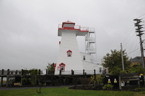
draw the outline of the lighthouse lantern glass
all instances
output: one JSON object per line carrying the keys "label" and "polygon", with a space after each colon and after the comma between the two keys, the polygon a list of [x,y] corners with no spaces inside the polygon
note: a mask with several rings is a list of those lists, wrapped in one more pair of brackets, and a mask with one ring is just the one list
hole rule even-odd
{"label": "lighthouse lantern glass", "polygon": [[74,24],[64,24],[64,27],[74,27]]}

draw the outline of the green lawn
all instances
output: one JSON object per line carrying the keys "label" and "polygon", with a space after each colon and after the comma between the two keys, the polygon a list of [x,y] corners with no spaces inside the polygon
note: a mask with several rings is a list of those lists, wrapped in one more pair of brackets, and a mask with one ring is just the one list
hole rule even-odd
{"label": "green lawn", "polygon": [[[5,81],[3,81],[3,84],[7,82]],[[1,85],[1,80],[0,83]]]}
{"label": "green lawn", "polygon": [[[132,94],[137,94],[133,96],[137,96],[145,96],[145,91],[143,92],[133,92],[127,91],[129,92],[125,91],[96,91],[80,90],[68,89],[68,87],[63,87],[65,88],[44,88],[41,90],[41,94],[36,93],[36,89],[26,89],[10,90],[4,90],[0,91],[0,96],[132,96],[134,95]],[[144,93],[143,95],[142,93],[143,93]]]}

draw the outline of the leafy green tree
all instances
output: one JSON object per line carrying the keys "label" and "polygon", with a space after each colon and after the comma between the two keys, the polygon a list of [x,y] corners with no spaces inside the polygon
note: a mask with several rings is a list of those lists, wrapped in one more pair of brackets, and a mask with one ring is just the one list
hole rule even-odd
{"label": "leafy green tree", "polygon": [[55,68],[54,63],[50,64],[48,62],[47,70],[48,68],[48,74],[54,74],[54,70]]}
{"label": "leafy green tree", "polygon": [[[119,73],[122,69],[122,62],[121,55],[121,51],[113,50],[111,50],[111,54],[107,53],[105,57],[104,55],[104,60],[105,60],[103,64],[101,64],[105,67],[108,67],[110,72],[115,70],[115,69],[119,70],[116,72]],[[122,54],[123,52],[124,65],[124,69],[127,70],[128,70],[131,64],[131,63],[128,56],[127,55],[127,54],[124,49],[123,51]],[[112,74],[114,74],[113,72]]]}
{"label": "leafy green tree", "polygon": [[133,65],[129,70],[130,73],[135,73],[144,74],[145,72],[145,68],[141,67],[143,66],[137,65]]}
{"label": "leafy green tree", "polygon": [[48,63],[47,69],[50,71],[54,71],[54,67],[55,69],[54,64],[55,63],[50,64]]}

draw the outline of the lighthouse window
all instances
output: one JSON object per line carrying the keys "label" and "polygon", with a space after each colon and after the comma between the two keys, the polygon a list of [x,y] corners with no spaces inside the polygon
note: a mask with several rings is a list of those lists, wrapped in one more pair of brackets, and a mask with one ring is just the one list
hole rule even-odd
{"label": "lighthouse window", "polygon": [[73,24],[64,24],[64,27],[73,27],[75,25]]}
{"label": "lighthouse window", "polygon": [[83,60],[85,60],[85,56],[83,56]]}
{"label": "lighthouse window", "polygon": [[64,71],[64,66],[61,66],[61,70]]}
{"label": "lighthouse window", "polygon": [[66,64],[62,63],[58,65],[60,66],[59,67],[61,71],[65,71],[65,65]]}
{"label": "lighthouse window", "polygon": [[70,50],[67,51],[67,56],[70,57],[72,56],[72,51]]}
{"label": "lighthouse window", "polygon": [[68,52],[68,57],[71,57],[71,52]]}

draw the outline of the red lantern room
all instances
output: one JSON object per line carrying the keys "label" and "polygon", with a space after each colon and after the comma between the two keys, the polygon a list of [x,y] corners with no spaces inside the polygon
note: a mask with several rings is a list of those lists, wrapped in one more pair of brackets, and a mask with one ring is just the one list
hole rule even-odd
{"label": "red lantern room", "polygon": [[58,36],[61,36],[61,33],[67,31],[67,33],[69,29],[69,32],[74,32],[75,31],[77,36],[84,36],[88,33],[89,29],[88,27],[82,27],[78,25],[74,25],[76,24],[74,22],[67,21],[65,22],[61,23],[63,24],[59,24],[58,29]]}

